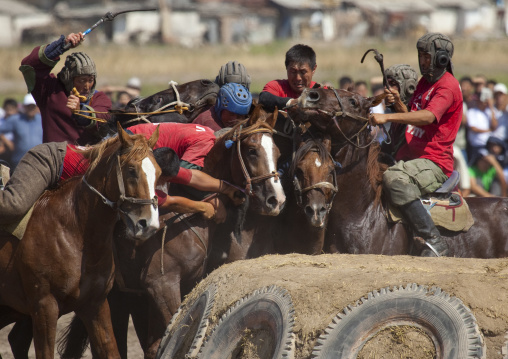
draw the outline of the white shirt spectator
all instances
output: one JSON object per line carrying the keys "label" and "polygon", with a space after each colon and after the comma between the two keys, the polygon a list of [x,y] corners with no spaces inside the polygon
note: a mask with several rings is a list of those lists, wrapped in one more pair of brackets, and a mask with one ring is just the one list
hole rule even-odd
{"label": "white shirt spectator", "polygon": [[[467,113],[467,123],[468,127],[473,127],[477,128],[481,130],[489,130],[491,121],[486,112],[476,108],[470,108]],[[491,131],[479,133],[472,131],[468,131],[468,141],[470,145],[479,147],[480,146],[485,146],[489,137],[491,136]]]}

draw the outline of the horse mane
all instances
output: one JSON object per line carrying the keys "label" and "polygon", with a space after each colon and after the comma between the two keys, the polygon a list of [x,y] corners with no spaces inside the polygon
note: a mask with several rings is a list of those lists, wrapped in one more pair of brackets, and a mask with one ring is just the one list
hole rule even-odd
{"label": "horse mane", "polygon": [[[113,154],[120,151],[122,145],[119,136],[115,136],[105,140],[94,146],[80,151],[85,159],[89,161],[89,167],[84,175],[87,175],[95,169],[102,160],[104,158],[106,158],[108,163],[112,164]],[[132,142],[132,146],[128,147],[126,152],[119,154],[128,154],[124,159],[124,162],[132,160],[140,160],[148,155],[151,150],[147,145],[147,139],[142,135],[137,134],[135,135],[130,135]]]}
{"label": "horse mane", "polygon": [[379,156],[381,152],[381,147],[377,142],[369,146],[367,157],[367,174],[369,182],[375,194],[374,201],[375,204],[380,203],[383,191],[382,190],[382,183],[383,175],[386,170],[389,166],[386,164],[379,161]]}
{"label": "horse mane", "polygon": [[321,140],[312,138],[307,139],[303,145],[299,147],[295,154],[295,156],[292,162],[290,170],[291,179],[294,175],[294,173],[298,164],[309,151],[314,151],[318,153],[320,157],[321,162],[324,163],[329,155],[329,152]]}

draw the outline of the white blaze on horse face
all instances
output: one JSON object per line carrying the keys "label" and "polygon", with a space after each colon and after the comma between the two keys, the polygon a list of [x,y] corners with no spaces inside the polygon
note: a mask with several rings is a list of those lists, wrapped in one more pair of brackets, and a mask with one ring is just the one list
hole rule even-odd
{"label": "white blaze on horse face", "polygon": [[[267,156],[268,165],[269,169],[268,168],[269,173],[277,171],[276,166],[276,162],[274,156],[274,143],[272,137],[267,134],[263,134],[261,141],[261,144],[264,149]],[[269,179],[274,189],[277,201],[278,201],[280,206],[285,202],[286,198],[280,180],[276,181],[274,177]]]}
{"label": "white blaze on horse face", "polygon": [[315,161],[316,168],[317,166],[318,168],[321,167],[322,163],[320,162],[319,158],[316,158]]}
{"label": "white blaze on horse face", "polygon": [[[149,157],[147,157],[142,160],[142,165],[141,167],[145,173],[149,190],[150,198],[154,198],[155,194],[155,189],[156,171],[155,167]],[[158,208],[154,208],[153,206],[150,206],[151,214],[150,222],[148,224],[149,227],[153,227],[157,229],[159,228],[159,217]]]}

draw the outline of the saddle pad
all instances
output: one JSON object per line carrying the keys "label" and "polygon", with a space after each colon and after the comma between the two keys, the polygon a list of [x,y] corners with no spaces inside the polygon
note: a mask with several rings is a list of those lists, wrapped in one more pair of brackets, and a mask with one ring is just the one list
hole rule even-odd
{"label": "saddle pad", "polygon": [[[444,200],[433,198],[422,200],[424,207],[429,211],[436,226],[444,228],[451,231],[460,231],[467,232],[474,223],[474,220],[467,204],[467,203],[459,193],[453,192],[460,197],[460,201],[452,206],[448,200]],[[404,222],[400,210],[394,206],[390,204],[388,214],[388,220],[393,223]]]}
{"label": "saddle pad", "polygon": [[32,213],[33,209],[33,205],[27,213],[26,213],[22,219],[16,222],[11,223],[3,225],[0,225],[0,230],[3,230],[10,233],[16,237],[20,240],[23,238],[27,225]]}

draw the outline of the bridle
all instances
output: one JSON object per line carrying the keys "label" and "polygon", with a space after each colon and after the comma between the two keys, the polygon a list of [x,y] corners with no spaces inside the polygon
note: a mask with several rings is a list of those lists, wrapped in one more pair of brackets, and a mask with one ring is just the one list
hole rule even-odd
{"label": "bridle", "polygon": [[[332,191],[332,195],[330,201],[326,203],[327,211],[328,213],[331,209],[334,198],[338,191],[336,172],[334,169],[332,177],[333,183],[326,181],[319,182],[311,185],[302,189],[299,181],[297,176],[295,174],[293,177],[294,193],[295,191],[296,202],[299,207],[302,207],[303,199],[302,201],[302,196],[306,193],[312,190],[319,189],[327,188]],[[335,163],[334,159],[328,151],[328,155],[332,162]]]}
{"label": "bridle", "polygon": [[253,183],[262,181],[273,177],[277,180],[279,180],[279,174],[276,170],[266,174],[254,177],[251,177],[247,169],[241,154],[241,141],[245,138],[249,136],[254,133],[274,133],[273,129],[265,128],[259,128],[249,131],[247,128],[246,132],[242,133],[243,125],[242,123],[240,126],[234,133],[231,141],[236,142],[237,146],[238,157],[246,183],[245,188],[245,193],[250,196],[253,196],[252,187]]}
{"label": "bridle", "polygon": [[157,210],[158,203],[157,196],[155,196],[151,199],[142,199],[131,197],[125,196],[125,188],[120,163],[120,155],[117,155],[117,166],[116,168],[118,184],[120,194],[119,199],[115,202],[108,199],[96,189],[87,182],[85,176],[83,176],[83,183],[85,183],[92,192],[96,193],[102,200],[104,204],[117,211],[127,216],[127,213],[121,208],[124,203],[128,203],[140,206],[147,205],[152,205]]}
{"label": "bridle", "polygon": [[[333,91],[340,107],[340,110],[336,112],[332,112],[319,109],[317,109],[318,112],[326,115],[330,116],[336,126],[345,139],[352,145],[357,148],[365,148],[370,146],[376,139],[374,136],[367,145],[360,145],[360,139],[359,135],[368,127],[369,121],[367,117],[361,116],[344,110],[344,106],[342,101],[336,89],[333,89]],[[343,119],[350,118],[354,120],[360,121],[365,123],[359,131],[349,138],[346,136],[340,127],[337,120],[339,118]],[[357,144],[352,141],[356,136]]]}

